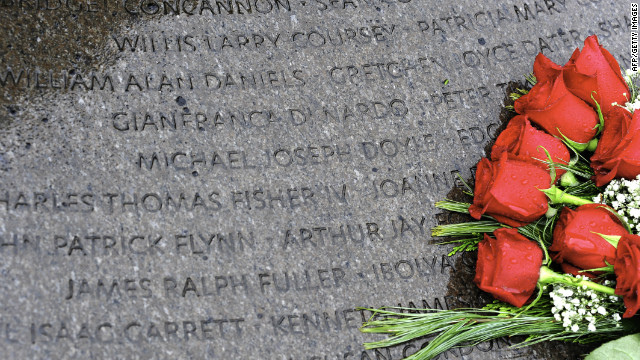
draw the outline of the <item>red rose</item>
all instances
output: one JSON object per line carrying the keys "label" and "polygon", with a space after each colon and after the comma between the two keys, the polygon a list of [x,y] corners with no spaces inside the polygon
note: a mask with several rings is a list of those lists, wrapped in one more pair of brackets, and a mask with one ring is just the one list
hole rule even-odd
{"label": "red rose", "polygon": [[614,178],[619,178],[634,179],[640,172],[640,111],[636,111],[633,116],[625,109],[619,108],[619,109],[611,111],[606,120],[604,130],[595,152],[591,158],[591,166],[595,172],[596,186],[602,186],[608,183]]}
{"label": "red rose", "polygon": [[636,312],[640,309],[640,236],[635,235],[625,234],[620,240],[618,244],[614,268],[617,279],[615,293],[622,296],[626,307],[623,317],[628,318],[634,316]]}
{"label": "red rose", "polygon": [[621,69],[618,63],[612,55],[599,44],[596,36],[592,35],[585,40],[583,50],[576,49],[568,62],[564,67],[563,74],[564,80],[568,89],[574,94],[583,100],[595,107],[595,102],[591,99],[592,94],[601,107],[603,114],[607,113],[612,109],[616,107],[611,104],[615,102],[621,105],[625,104],[630,93],[627,85],[621,73]]}
{"label": "red rose", "polygon": [[514,106],[517,113],[528,115],[530,120],[537,124],[550,134],[561,138],[565,136],[572,141],[580,143],[587,143],[595,136],[598,117],[594,109],[570,92],[565,85],[562,74],[564,70],[540,53],[534,63],[534,73],[538,82],[528,93],[515,101]]}
{"label": "red rose", "polygon": [[512,226],[521,226],[534,221],[546,213],[548,206],[548,198],[538,189],[546,189],[550,187],[550,176],[548,172],[528,162],[512,159],[508,153],[503,153],[498,161],[492,161],[484,157],[478,164],[475,179],[474,202],[469,208],[470,215],[476,219],[480,219],[483,214],[488,215],[505,224]]}
{"label": "red rose", "polygon": [[534,292],[539,276],[542,260],[542,250],[533,242],[518,233],[517,229],[509,229],[503,228],[494,231],[495,239],[485,234],[484,239],[478,245],[478,257],[474,281],[480,289],[491,294],[497,299],[521,308]]}
{"label": "red rose", "polygon": [[564,207],[555,226],[553,234],[553,243],[549,250],[556,253],[552,256],[554,261],[562,265],[564,271],[577,275],[577,270],[586,270],[608,266],[605,262],[613,265],[616,248],[598,234],[611,235],[621,235],[628,234],[628,232],[614,213],[603,204],[590,204],[580,206],[574,210]]}
{"label": "red rose", "polygon": [[[533,127],[526,116],[519,115],[511,119],[505,130],[500,133],[491,151],[491,159],[497,162],[503,152],[507,152],[513,155],[519,160],[532,162],[532,164],[539,166],[545,170],[549,170],[549,166],[538,160],[548,161],[548,158],[544,150],[548,151],[553,161],[557,163],[566,164],[570,161],[570,152],[561,140]],[[557,168],[555,173],[559,177],[567,171]]]}

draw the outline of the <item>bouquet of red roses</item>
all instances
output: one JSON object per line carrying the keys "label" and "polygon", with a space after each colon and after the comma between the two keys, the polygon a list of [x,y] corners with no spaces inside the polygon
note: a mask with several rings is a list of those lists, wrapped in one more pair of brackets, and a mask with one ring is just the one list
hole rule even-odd
{"label": "bouquet of red roses", "polygon": [[[480,289],[491,294],[497,300],[481,309],[435,310],[418,313],[406,313],[396,308],[369,309],[375,314],[362,328],[363,332],[389,334],[390,338],[364,345],[369,348],[393,345],[424,336],[436,336],[410,359],[430,359],[453,347],[470,346],[504,336],[524,335],[520,347],[553,340],[587,343],[619,339],[605,346],[630,346],[634,354],[640,351],[640,326],[640,216],[640,110],[640,98],[633,80],[640,74],[628,71],[623,74],[614,57],[599,44],[596,36],[589,36],[582,50],[577,49],[564,66],[557,65],[540,53],[536,58],[531,75],[526,78],[532,87],[513,93],[515,115],[497,138],[488,158],[481,159],[477,167],[474,190],[468,187],[473,203],[446,200],[436,203],[437,208],[468,214],[477,221],[439,226],[431,230],[433,235],[453,238],[456,245],[450,255],[462,251],[477,251],[475,282]],[[597,349],[590,357],[598,359]]]}

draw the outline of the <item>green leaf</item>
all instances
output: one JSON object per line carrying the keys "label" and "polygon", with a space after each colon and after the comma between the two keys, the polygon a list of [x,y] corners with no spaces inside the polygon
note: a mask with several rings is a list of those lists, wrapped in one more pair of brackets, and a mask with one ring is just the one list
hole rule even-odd
{"label": "green leaf", "polygon": [[567,146],[577,151],[578,152],[583,152],[588,147],[589,143],[579,143],[572,140],[567,137],[557,128],[556,128],[560,134],[563,138],[563,140]]}
{"label": "green leaf", "polygon": [[547,149],[542,146],[538,146],[537,148],[539,151],[540,147],[545,153],[548,159],[550,177],[551,179],[550,187],[554,185],[556,181],[556,168],[554,164],[554,162],[550,154],[547,150]]}
{"label": "green leaf", "polygon": [[589,354],[584,360],[640,360],[640,333],[637,333],[620,338],[606,343],[601,346]]}
{"label": "green leaf", "polygon": [[616,248],[618,247],[619,240],[621,239],[621,236],[609,235],[599,233],[591,231],[591,232],[600,236],[609,243]]}
{"label": "green leaf", "polygon": [[595,129],[597,129],[597,131],[596,136],[600,134],[604,128],[604,121],[605,121],[599,104],[595,99],[593,95],[596,91],[592,91],[591,98],[594,102],[596,106],[597,113],[599,118],[599,124],[596,124]]}

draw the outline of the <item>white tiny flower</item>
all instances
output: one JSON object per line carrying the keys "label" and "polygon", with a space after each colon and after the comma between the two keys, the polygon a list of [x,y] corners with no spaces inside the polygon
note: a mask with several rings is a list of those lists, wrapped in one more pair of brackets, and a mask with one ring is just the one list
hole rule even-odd
{"label": "white tiny flower", "polygon": [[593,332],[597,331],[596,330],[596,328],[594,324],[589,324],[588,327],[588,331]]}
{"label": "white tiny flower", "polygon": [[578,309],[578,314],[580,315],[584,315],[586,314],[586,310],[587,309],[582,308]]}
{"label": "white tiny flower", "polygon": [[571,327],[571,331],[576,332],[580,331],[579,330],[579,326],[576,324],[572,326]]}
{"label": "white tiny flower", "polygon": [[571,303],[575,305],[579,305],[580,303],[580,299],[576,298],[573,298],[571,301]]}
{"label": "white tiny flower", "polygon": [[607,313],[606,309],[602,306],[601,306],[597,308],[597,312],[602,315],[606,315]]}
{"label": "white tiny flower", "polygon": [[621,316],[617,313],[614,313],[613,316],[612,316],[615,321],[619,321],[621,320]]}

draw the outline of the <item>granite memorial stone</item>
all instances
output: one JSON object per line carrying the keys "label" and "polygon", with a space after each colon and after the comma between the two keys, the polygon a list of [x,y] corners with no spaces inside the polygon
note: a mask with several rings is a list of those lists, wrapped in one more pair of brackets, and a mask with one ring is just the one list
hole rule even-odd
{"label": "granite memorial stone", "polygon": [[[490,299],[473,289],[473,256],[446,257],[449,247],[436,245],[428,229],[447,218],[431,206],[460,184],[458,174],[467,180],[500,125],[508,83],[524,79],[539,51],[560,63],[590,34],[596,34],[624,68],[630,65],[628,3],[610,0],[507,0],[501,1],[367,0],[0,0],[0,304],[0,357],[4,359],[371,359],[398,359],[418,351],[421,342],[376,351],[364,350],[361,343],[375,339],[357,330],[370,315],[357,307],[392,305],[419,308],[443,308],[478,305]],[[508,350],[506,340],[448,352],[442,358],[491,359],[516,358],[569,358],[573,349],[557,346]]]}

